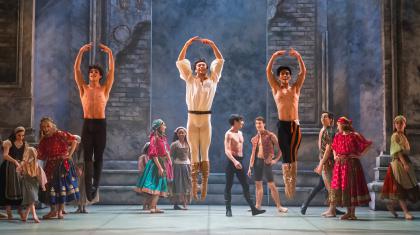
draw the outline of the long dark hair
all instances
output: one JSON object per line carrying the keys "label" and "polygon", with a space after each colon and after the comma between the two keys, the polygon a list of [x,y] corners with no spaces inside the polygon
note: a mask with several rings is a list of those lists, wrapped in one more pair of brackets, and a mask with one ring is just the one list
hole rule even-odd
{"label": "long dark hair", "polygon": [[16,142],[16,135],[21,132],[25,132],[24,128],[23,130],[20,130],[16,132],[13,130],[9,136],[8,139],[13,143],[15,140]]}

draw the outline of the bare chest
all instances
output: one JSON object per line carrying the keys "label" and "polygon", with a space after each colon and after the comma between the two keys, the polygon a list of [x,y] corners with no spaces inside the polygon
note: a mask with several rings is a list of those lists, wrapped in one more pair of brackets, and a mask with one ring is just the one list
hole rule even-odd
{"label": "bare chest", "polygon": [[276,100],[280,101],[289,102],[297,102],[299,98],[299,96],[296,91],[293,87],[288,87],[290,88],[282,88],[277,91],[275,95],[276,99]]}

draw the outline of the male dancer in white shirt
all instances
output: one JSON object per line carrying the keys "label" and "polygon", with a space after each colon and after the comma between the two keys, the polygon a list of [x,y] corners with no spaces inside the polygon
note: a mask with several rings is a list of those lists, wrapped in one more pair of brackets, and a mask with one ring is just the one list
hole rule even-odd
{"label": "male dancer in white shirt", "polygon": [[[198,200],[197,193],[198,188],[197,181],[197,177],[200,169],[202,173],[201,196],[201,200],[205,200],[207,193],[207,187],[209,172],[209,160],[208,153],[211,140],[212,131],[211,120],[211,108],[221,74],[224,62],[222,55],[214,42],[208,39],[202,39],[197,36],[188,40],[185,44],[180,53],[176,64],[180,74],[180,78],[186,82],[186,101],[188,109],[187,136],[188,142],[190,146],[192,159],[192,192],[194,200]],[[211,64],[210,69],[210,74],[208,74],[209,67],[204,59],[196,60],[192,68],[190,62],[186,57],[187,50],[194,41],[209,45],[212,49],[216,58]],[[194,75],[192,69],[196,70]],[[198,156],[201,155],[201,160]]]}

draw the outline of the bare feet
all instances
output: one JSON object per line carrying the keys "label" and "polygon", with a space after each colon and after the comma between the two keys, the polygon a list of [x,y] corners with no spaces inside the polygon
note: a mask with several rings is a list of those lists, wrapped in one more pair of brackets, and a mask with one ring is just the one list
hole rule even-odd
{"label": "bare feet", "polygon": [[344,215],[340,217],[340,220],[349,220],[351,216],[351,214],[349,213],[348,213],[344,214]]}
{"label": "bare feet", "polygon": [[157,208],[153,208],[155,209],[150,209],[150,213],[163,213],[165,212]]}
{"label": "bare feet", "polygon": [[58,214],[57,218],[60,219],[64,219],[64,215],[61,213],[59,214]]}
{"label": "bare feet", "polygon": [[8,210],[7,213],[7,218],[8,220],[12,220],[13,219],[13,215],[11,210]]}
{"label": "bare feet", "polygon": [[357,220],[358,218],[354,215],[352,214],[349,218],[349,220]]}
{"label": "bare feet", "polygon": [[38,217],[36,216],[32,219],[34,219],[35,223],[40,223],[40,221]]}
{"label": "bare feet", "polygon": [[52,219],[53,218],[57,217],[57,212],[53,211],[54,212],[50,212],[42,217],[44,220]]}
{"label": "bare feet", "polygon": [[324,215],[330,214],[330,211],[328,210],[324,212],[320,215],[322,216],[326,216]]}
{"label": "bare feet", "polygon": [[277,208],[278,212],[283,213],[287,213],[288,212],[288,208],[287,208],[280,206],[278,207]]}
{"label": "bare feet", "polygon": [[329,218],[336,217],[336,214],[334,213],[329,213],[328,211],[328,213],[321,215],[324,217]]}
{"label": "bare feet", "polygon": [[18,212],[20,217],[22,221],[26,221],[28,216],[26,215],[25,214],[25,213],[20,210]]}
{"label": "bare feet", "polygon": [[406,213],[405,215],[405,219],[408,220],[413,220],[414,218],[410,213]]}
{"label": "bare feet", "polygon": [[394,208],[395,207],[389,204],[386,205],[386,206],[389,211],[394,217],[395,218],[399,217],[398,216],[398,215],[395,210]]}

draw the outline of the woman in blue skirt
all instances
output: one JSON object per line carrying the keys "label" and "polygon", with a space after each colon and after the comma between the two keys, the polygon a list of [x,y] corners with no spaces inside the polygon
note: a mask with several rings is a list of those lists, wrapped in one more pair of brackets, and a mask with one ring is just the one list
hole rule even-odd
{"label": "woman in blue skirt", "polygon": [[163,213],[163,211],[157,208],[157,203],[160,197],[168,197],[167,176],[165,165],[171,164],[171,160],[169,154],[169,147],[165,133],[166,127],[165,123],[161,119],[153,120],[152,127],[152,131],[150,135],[150,145],[148,151],[148,155],[149,159],[146,165],[143,173],[141,177],[139,177],[136,187],[136,192],[149,194],[151,196],[150,209],[150,213]]}

